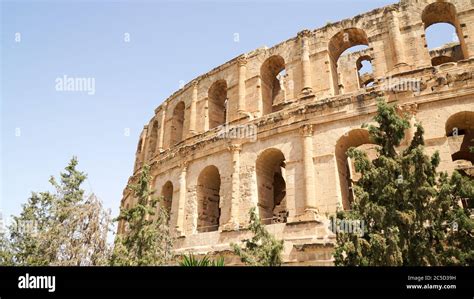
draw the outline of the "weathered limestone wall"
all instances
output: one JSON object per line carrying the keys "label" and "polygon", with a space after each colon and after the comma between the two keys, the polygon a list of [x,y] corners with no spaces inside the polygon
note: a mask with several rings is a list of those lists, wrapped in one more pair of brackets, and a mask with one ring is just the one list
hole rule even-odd
{"label": "weathered limestone wall", "polygon": [[[134,172],[129,181],[136,180],[143,162],[150,164],[157,194],[165,196],[170,201],[170,226],[175,228],[178,239],[175,245],[176,251],[226,256],[226,263],[239,263],[231,253],[230,244],[248,237],[248,211],[255,206],[273,234],[285,240],[284,262],[291,264],[331,265],[334,237],[324,220],[338,209],[348,209],[352,198],[351,183],[359,179],[346,155],[347,148],[354,146],[374,150],[366,131],[360,125],[372,122],[377,97],[381,97],[398,106],[401,114],[407,114],[412,124],[419,122],[424,126],[427,153],[440,152],[441,161],[440,170],[451,172],[455,169],[470,169],[474,160],[466,151],[474,132],[474,41],[474,4],[469,0],[445,1],[423,0],[403,0],[398,3],[313,30],[302,30],[296,37],[269,48],[261,48],[238,57],[189,82],[160,105],[140,136]],[[436,22],[447,22],[456,27],[459,42],[431,51],[426,48],[425,29]],[[372,63],[372,73],[363,75],[358,72],[364,59]],[[126,189],[121,205],[130,206],[136,203]],[[366,49],[347,54],[341,54],[352,46],[366,46]],[[407,145],[414,132],[409,129],[400,149]],[[120,223],[119,232],[124,232],[124,226]]]}

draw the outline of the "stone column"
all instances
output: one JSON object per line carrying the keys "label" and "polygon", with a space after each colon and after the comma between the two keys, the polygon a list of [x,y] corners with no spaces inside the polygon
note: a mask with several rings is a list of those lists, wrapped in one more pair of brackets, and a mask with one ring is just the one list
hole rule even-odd
{"label": "stone column", "polygon": [[194,81],[193,84],[192,97],[190,109],[190,120],[189,131],[188,135],[191,136],[195,135],[197,133],[196,130],[196,106],[198,94],[198,81]]}
{"label": "stone column", "polygon": [[232,179],[232,183],[230,215],[230,219],[227,226],[226,230],[233,230],[238,229],[239,221],[239,213],[240,191],[240,159],[241,145],[233,144],[227,148],[232,152],[232,162],[233,166]]}
{"label": "stone column", "polygon": [[142,160],[143,162],[146,158],[146,154],[148,147],[148,139],[149,141],[148,134],[148,125],[145,125],[143,128],[142,135],[143,133],[143,140],[141,150],[141,154]]}
{"label": "stone column", "polygon": [[333,60],[328,50],[326,50],[325,53],[328,70],[328,74],[329,78],[328,78],[330,94],[334,96],[339,94],[339,83],[337,69],[337,68],[333,65],[338,63],[337,62],[333,62]]}
{"label": "stone column", "polygon": [[392,9],[388,15],[387,13],[388,20],[388,24],[390,41],[392,52],[393,66],[393,70],[397,70],[402,67],[407,66],[404,55],[404,44],[402,36],[400,31],[399,24],[398,16],[396,15],[396,11]]}
{"label": "stone column", "polygon": [[[248,167],[248,171],[249,171],[251,175],[248,182],[249,186],[248,185],[249,191],[250,203],[251,207],[255,207],[257,215],[259,215],[259,209],[258,205],[259,199],[259,192],[257,174],[257,170],[255,164],[252,166]],[[248,211],[245,219],[250,220],[248,216]]]}
{"label": "stone column", "polygon": [[417,104],[404,104],[406,105],[399,106],[398,109],[399,113],[403,115],[403,114],[407,114],[410,127],[406,130],[405,131],[405,136],[401,143],[401,145],[409,146],[413,138],[416,131],[417,130],[415,126],[416,122]]}
{"label": "stone column", "polygon": [[187,161],[180,166],[182,167],[180,176],[179,181],[179,196],[178,201],[177,220],[176,227],[177,235],[180,236],[184,236],[185,229],[184,225],[185,221],[185,210],[186,198],[187,188],[186,177],[188,165]]}
{"label": "stone column", "polygon": [[163,147],[164,139],[164,132],[166,116],[166,113],[168,102],[164,102],[161,107],[162,112],[161,114],[160,127],[158,144],[158,148],[161,153],[164,149]]}
{"label": "stone column", "polygon": [[239,70],[238,77],[239,75],[238,88],[238,112],[239,118],[244,113],[246,109],[245,104],[246,90],[245,86],[246,76],[246,68],[247,60],[246,56],[242,56],[238,61],[238,66]]}
{"label": "stone column", "polygon": [[313,133],[313,125],[305,125],[301,127],[301,132],[303,139],[303,161],[304,173],[305,199],[305,213],[317,213],[316,201],[315,194],[315,187],[313,155],[313,143],[312,139]]}
{"label": "stone column", "polygon": [[309,95],[313,92],[311,86],[311,68],[309,54],[309,37],[312,33],[308,30],[304,30],[298,33],[298,38],[300,42],[301,46],[301,54],[302,74],[302,78],[303,78],[302,82],[303,86],[301,94],[305,95]]}
{"label": "stone column", "polygon": [[259,117],[263,115],[264,114],[263,107],[263,96],[262,91],[263,93],[262,82],[260,76],[258,76],[257,81],[257,105],[258,115]]}
{"label": "stone column", "polygon": [[205,100],[204,105],[204,130],[205,132],[209,130],[210,125],[209,124],[210,121],[209,116],[209,99],[208,96]]}

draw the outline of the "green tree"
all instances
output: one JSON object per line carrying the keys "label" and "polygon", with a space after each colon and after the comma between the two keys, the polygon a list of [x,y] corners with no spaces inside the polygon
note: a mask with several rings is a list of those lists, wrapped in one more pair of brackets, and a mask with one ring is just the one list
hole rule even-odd
{"label": "green tree", "polygon": [[107,243],[107,236],[110,226],[110,213],[104,210],[101,203],[94,194],[85,197],[81,185],[86,178],[85,174],[76,169],[78,162],[74,156],[61,174],[59,183],[54,177],[50,177],[50,183],[55,188],[54,192],[43,192],[37,193],[33,192],[27,203],[23,205],[20,215],[13,217],[13,223],[9,228],[9,239],[3,242],[9,249],[10,264],[21,265],[106,265],[109,258],[110,248]]}
{"label": "green tree", "polygon": [[280,266],[282,262],[281,256],[283,249],[283,240],[276,240],[275,237],[268,232],[256,213],[256,209],[254,207],[249,211],[250,219],[250,224],[249,228],[253,235],[252,239],[244,240],[244,246],[242,247],[236,244],[231,244],[235,254],[239,256],[242,262],[248,265],[257,266]]}
{"label": "green tree", "polygon": [[437,152],[430,157],[424,154],[423,127],[416,124],[416,132],[409,146],[399,154],[396,150],[404,136],[404,132],[409,126],[405,118],[398,116],[394,107],[387,104],[381,98],[378,102],[378,109],[375,120],[379,125],[369,127],[369,134],[374,143],[380,146],[377,158],[370,161],[365,153],[354,148],[348,149],[348,156],[355,160],[355,168],[361,175],[354,188],[355,198],[350,211],[340,211],[337,215],[338,220],[353,221],[363,221],[367,230],[362,234],[354,234],[337,232],[337,245],[335,253],[335,265],[391,265],[395,266],[436,265],[474,265],[474,224],[468,209],[464,209],[460,204],[461,199],[474,200],[474,182],[456,172],[449,177],[446,173],[436,173],[440,160]]}
{"label": "green tree", "polygon": [[12,251],[10,247],[10,243],[7,237],[5,232],[1,231],[3,232],[0,232],[0,265],[7,266],[9,266],[14,265],[12,253]]}
{"label": "green tree", "polygon": [[170,229],[168,225],[168,215],[165,209],[157,207],[158,202],[164,199],[154,197],[150,184],[151,178],[149,165],[144,165],[139,178],[137,184],[130,184],[128,187],[133,193],[134,198],[138,200],[137,204],[129,209],[121,209],[119,217],[117,217],[116,221],[124,221],[126,229],[125,233],[117,236],[111,261],[111,265],[122,266],[134,266],[165,265],[170,263],[173,258],[173,240]]}

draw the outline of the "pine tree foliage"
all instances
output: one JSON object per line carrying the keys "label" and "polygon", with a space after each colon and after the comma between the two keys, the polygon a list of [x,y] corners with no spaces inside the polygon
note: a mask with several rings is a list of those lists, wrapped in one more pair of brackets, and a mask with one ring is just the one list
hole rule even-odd
{"label": "pine tree foliage", "polygon": [[252,208],[249,213],[250,217],[250,223],[249,228],[253,235],[252,239],[244,240],[244,246],[240,246],[236,244],[231,244],[235,254],[239,256],[242,262],[248,265],[257,266],[280,266],[282,263],[283,240],[276,240],[274,236],[269,233],[261,222],[256,212],[256,208]]}
{"label": "pine tree foliage", "polygon": [[13,217],[13,222],[9,229],[9,238],[4,236],[0,249],[0,256],[2,264],[19,265],[35,265],[86,266],[107,264],[110,253],[110,247],[107,243],[107,236],[111,225],[110,212],[104,210],[100,201],[92,194],[86,197],[81,185],[86,178],[85,174],[76,169],[78,162],[74,156],[61,174],[59,183],[54,177],[50,177],[50,183],[55,188],[55,192],[43,192],[37,193],[33,192],[27,203],[23,205],[20,215]]}
{"label": "pine tree foliage", "polygon": [[365,234],[356,234],[337,232],[337,247],[335,253],[335,265],[377,266],[458,265],[474,265],[474,223],[470,215],[471,211],[459,205],[461,200],[468,200],[471,207],[474,196],[474,180],[461,176],[456,170],[451,176],[436,171],[441,159],[436,151],[430,158],[424,152],[424,130],[420,124],[416,124],[416,132],[409,146],[399,154],[397,150],[408,126],[408,122],[397,114],[394,107],[379,99],[377,113],[375,120],[378,125],[369,127],[370,138],[380,147],[377,158],[370,161],[365,153],[355,148],[348,149],[348,156],[355,160],[355,168],[362,176],[354,185],[355,198],[350,211],[340,211],[336,217],[341,220],[363,220],[366,228]]}
{"label": "pine tree foliage", "polygon": [[115,220],[126,222],[126,232],[117,236],[113,255],[111,261],[111,265],[124,266],[146,266],[165,265],[170,263],[173,259],[173,238],[168,223],[169,216],[165,208],[157,208],[157,204],[164,199],[160,198],[155,198],[150,184],[151,180],[150,169],[149,165],[144,165],[139,178],[137,184],[130,184],[129,189],[133,192],[133,196],[137,199],[137,204],[128,209],[121,209],[120,216]]}
{"label": "pine tree foliage", "polygon": [[11,266],[15,265],[13,261],[12,251],[10,247],[10,243],[8,238],[5,232],[1,231],[3,232],[0,232],[0,265],[3,266]]}

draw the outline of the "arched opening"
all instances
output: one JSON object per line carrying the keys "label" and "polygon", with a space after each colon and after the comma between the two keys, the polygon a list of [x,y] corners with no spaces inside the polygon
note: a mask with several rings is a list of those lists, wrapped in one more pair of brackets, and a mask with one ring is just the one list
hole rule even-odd
{"label": "arched opening", "polygon": [[337,95],[343,92],[344,87],[341,83],[340,75],[338,69],[338,62],[340,57],[346,50],[351,49],[347,53],[356,51],[360,51],[365,48],[360,46],[368,46],[369,44],[367,35],[362,29],[354,28],[349,28],[339,32],[332,37],[329,42],[328,47],[333,85],[334,94]]}
{"label": "arched opening", "polygon": [[135,166],[135,170],[141,168],[142,164],[142,153],[143,141],[143,137],[140,137],[137,147],[136,153]]}
{"label": "arched opening", "polygon": [[374,86],[375,84],[375,80],[372,78],[368,80],[369,81],[364,82],[364,86],[363,87],[365,88],[369,88]]}
{"label": "arched opening", "polygon": [[173,189],[173,185],[171,181],[167,181],[163,186],[161,192],[162,201],[161,204],[160,208],[164,208],[167,213],[168,217],[170,216],[174,190]]}
{"label": "arched opening", "polygon": [[157,144],[158,134],[158,122],[156,121],[154,121],[152,127],[152,128],[149,139],[149,144],[147,157],[150,158],[152,158],[155,152]]}
{"label": "arched opening", "polygon": [[283,58],[279,55],[275,55],[268,58],[262,65],[260,71],[261,80],[262,86],[261,85],[262,99],[263,103],[262,104],[262,115],[265,115],[279,110],[274,107],[274,104],[281,103],[285,101],[285,93],[284,88],[286,77],[285,62]]}
{"label": "arched opening", "polygon": [[353,129],[341,137],[337,142],[335,151],[339,178],[343,209],[346,210],[350,209],[350,206],[354,199],[353,186],[355,182],[357,182],[361,175],[355,172],[354,161],[347,156],[347,150],[352,147],[357,148],[367,153],[370,160],[376,159],[378,146],[374,144],[370,140],[368,131],[364,129]]}
{"label": "arched opening", "polygon": [[136,152],[137,155],[141,154],[143,143],[143,138],[140,138],[139,141]]}
{"label": "arched opening", "polygon": [[208,94],[209,124],[209,128],[211,129],[226,123],[227,119],[227,109],[228,105],[227,90],[227,84],[225,80],[220,80],[213,83],[209,89]]}
{"label": "arched opening", "polygon": [[258,191],[258,206],[260,218],[263,224],[282,223],[287,221],[288,213],[286,205],[286,193],[285,170],[285,158],[282,152],[276,149],[268,149],[259,155],[256,162],[256,167]]}
{"label": "arched opening", "polygon": [[221,181],[219,172],[216,166],[211,165],[202,170],[198,178],[196,192],[197,192],[198,208],[198,215],[197,232],[204,232],[217,231],[220,223],[220,189]]}
{"label": "arched opening", "polygon": [[464,36],[457,15],[456,8],[452,3],[442,2],[436,2],[427,6],[423,11],[421,16],[425,31],[425,45],[428,49],[431,57],[431,61],[433,66],[448,62],[452,62],[464,59],[468,56],[466,45],[464,41]]}
{"label": "arched opening", "polygon": [[184,102],[180,101],[175,107],[173,111],[171,127],[170,142],[170,146],[172,146],[182,141],[183,139],[184,116],[185,114],[185,106]]}
{"label": "arched opening", "polygon": [[372,65],[371,61],[373,61],[371,57],[367,55],[366,55],[359,57],[359,58],[356,63],[357,71],[358,69],[359,87],[364,88],[372,86],[374,79]]}
{"label": "arched opening", "polygon": [[452,160],[455,164],[455,169],[463,175],[474,179],[474,154],[469,149],[474,146],[474,112],[470,111],[464,111],[455,114],[448,118],[445,127]]}

